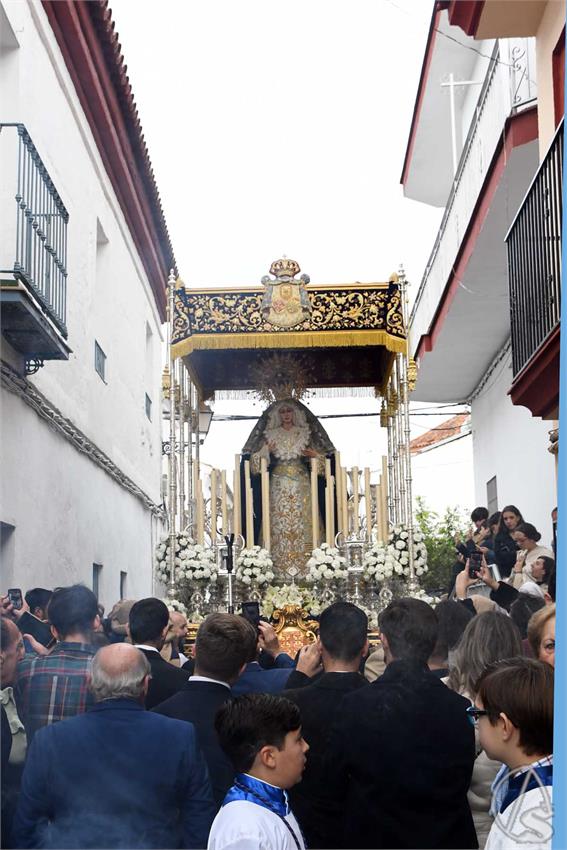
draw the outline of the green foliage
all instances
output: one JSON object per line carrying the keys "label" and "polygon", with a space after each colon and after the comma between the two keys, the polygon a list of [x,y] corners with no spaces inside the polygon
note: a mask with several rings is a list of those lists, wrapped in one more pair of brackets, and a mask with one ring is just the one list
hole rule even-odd
{"label": "green foliage", "polygon": [[456,535],[465,540],[470,524],[467,514],[460,507],[448,508],[442,516],[427,508],[424,501],[421,497],[417,497],[416,502],[417,508],[415,516],[417,524],[423,535],[428,555],[428,571],[420,580],[421,586],[426,590],[432,592],[443,592],[447,590],[451,575],[451,570],[456,561],[455,544]]}

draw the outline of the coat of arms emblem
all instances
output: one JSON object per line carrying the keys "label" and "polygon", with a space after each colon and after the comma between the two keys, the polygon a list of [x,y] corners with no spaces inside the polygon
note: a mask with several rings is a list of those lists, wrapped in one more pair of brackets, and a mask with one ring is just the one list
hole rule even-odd
{"label": "coat of arms emblem", "polygon": [[270,268],[270,273],[274,276],[275,280],[265,275],[261,281],[266,290],[262,300],[261,312],[265,320],[275,326],[285,328],[294,327],[304,321],[310,316],[312,308],[309,300],[309,296],[305,288],[310,279],[308,275],[303,274],[299,280],[294,279],[300,271],[298,263],[293,260],[283,258],[273,262]]}

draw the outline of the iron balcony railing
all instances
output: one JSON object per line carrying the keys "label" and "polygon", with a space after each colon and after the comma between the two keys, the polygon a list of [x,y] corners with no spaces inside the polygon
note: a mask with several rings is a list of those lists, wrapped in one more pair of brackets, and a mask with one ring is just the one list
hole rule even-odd
{"label": "iron balcony railing", "polygon": [[511,332],[513,375],[517,376],[560,322],[561,274],[562,178],[564,124],[562,119],[551,145],[533,180],[505,238],[507,243],[511,322]]}
{"label": "iron balcony railing", "polygon": [[[67,338],[66,317],[67,270],[67,228],[69,215],[35,146],[24,125],[1,123],[0,130],[2,136],[11,132],[17,133],[17,145],[7,144],[17,162],[17,181],[15,185],[16,219],[15,227],[9,226],[5,232],[6,237],[11,230],[10,238],[15,241],[15,248],[8,248],[13,261],[12,270],[15,276],[29,288],[45,312],[63,335]],[[4,169],[8,165],[3,145]]]}

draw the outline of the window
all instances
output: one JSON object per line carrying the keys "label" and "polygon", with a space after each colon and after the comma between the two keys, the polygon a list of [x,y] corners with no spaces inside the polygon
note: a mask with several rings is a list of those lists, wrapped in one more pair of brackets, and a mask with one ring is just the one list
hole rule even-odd
{"label": "window", "polygon": [[120,571],[120,593],[119,597],[122,601],[126,596],[126,591],[127,571]]}
{"label": "window", "polygon": [[[14,575],[15,559],[15,526],[11,524],[0,521],[0,562],[2,566],[3,587],[5,588],[17,585]],[[7,592],[3,589],[2,593]]]}
{"label": "window", "polygon": [[103,566],[102,564],[93,563],[92,576],[92,588],[93,592],[98,600],[100,589],[100,583]]}
{"label": "window", "polygon": [[152,417],[151,416],[152,402],[150,398],[146,392],[145,397],[145,410],[147,418],[151,421]]}
{"label": "window", "polygon": [[487,490],[487,508],[490,514],[494,513],[498,510],[497,483],[497,479],[495,475],[493,478],[488,481],[486,486]]}
{"label": "window", "polygon": [[103,381],[105,382],[105,372],[106,356],[102,349],[95,339],[95,369]]}

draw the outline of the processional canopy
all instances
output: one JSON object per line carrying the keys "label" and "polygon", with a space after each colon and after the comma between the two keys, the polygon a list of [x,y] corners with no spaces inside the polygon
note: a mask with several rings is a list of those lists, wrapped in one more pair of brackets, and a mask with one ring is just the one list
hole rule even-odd
{"label": "processional canopy", "polygon": [[232,289],[186,288],[181,283],[176,291],[171,343],[174,357],[183,359],[203,398],[209,398],[217,391],[256,391],[270,403],[279,398],[300,397],[306,389],[375,387],[380,394],[387,384],[395,354],[406,350],[406,333],[397,274],[383,283],[311,284],[308,275],[297,276],[301,270],[295,261],[284,257],[271,264],[271,275],[262,278],[262,287]]}

